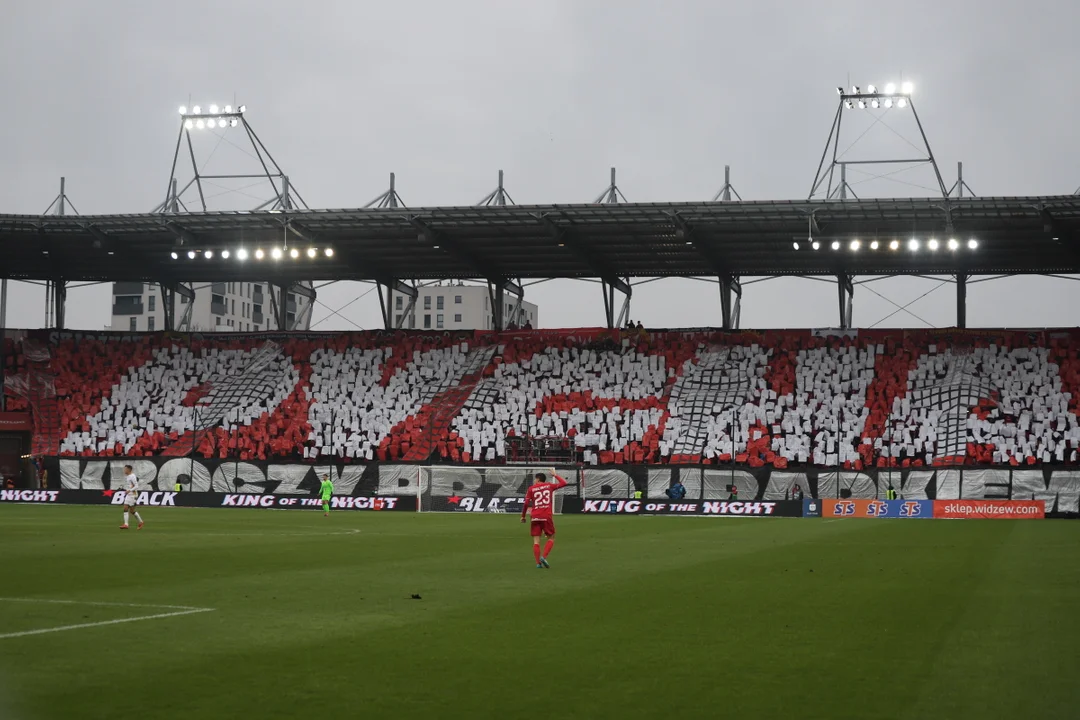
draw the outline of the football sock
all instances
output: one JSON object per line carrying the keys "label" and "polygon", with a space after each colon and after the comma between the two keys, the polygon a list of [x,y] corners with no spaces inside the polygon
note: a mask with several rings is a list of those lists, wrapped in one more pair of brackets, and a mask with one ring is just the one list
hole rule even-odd
{"label": "football sock", "polygon": [[553,548],[554,542],[553,540],[548,540],[545,546],[543,554],[545,558],[550,555]]}
{"label": "football sock", "polygon": [[123,524],[128,526],[129,522],[129,513],[125,511],[123,514]]}
{"label": "football sock", "polygon": [[539,544],[533,544],[534,552],[534,557],[536,562],[539,563],[540,561],[541,553]]}
{"label": "football sock", "polygon": [[134,513],[136,520],[140,523],[144,522],[143,521],[139,513],[137,511]]}
{"label": "football sock", "polygon": [[322,505],[324,512],[329,512],[329,503],[325,502]]}

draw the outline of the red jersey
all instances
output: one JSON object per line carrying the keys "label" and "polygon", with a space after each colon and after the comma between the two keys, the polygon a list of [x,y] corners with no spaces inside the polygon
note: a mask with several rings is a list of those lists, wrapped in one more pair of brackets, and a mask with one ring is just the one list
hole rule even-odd
{"label": "red jersey", "polygon": [[545,520],[551,520],[553,516],[553,499],[555,491],[567,485],[567,480],[555,475],[555,482],[533,484],[527,490],[522,515],[523,519],[531,507],[531,517],[532,521]]}

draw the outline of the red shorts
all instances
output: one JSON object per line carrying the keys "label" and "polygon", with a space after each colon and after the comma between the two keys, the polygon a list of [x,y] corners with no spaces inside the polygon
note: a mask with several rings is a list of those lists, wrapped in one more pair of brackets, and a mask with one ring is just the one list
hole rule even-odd
{"label": "red shorts", "polygon": [[555,535],[555,527],[553,519],[533,519],[530,524],[530,534],[534,537],[538,537],[542,534],[552,537]]}

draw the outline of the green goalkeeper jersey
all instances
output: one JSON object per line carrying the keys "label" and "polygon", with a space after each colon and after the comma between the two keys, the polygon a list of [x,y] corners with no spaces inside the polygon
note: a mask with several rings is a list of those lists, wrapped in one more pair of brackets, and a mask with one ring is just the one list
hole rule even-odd
{"label": "green goalkeeper jersey", "polygon": [[334,488],[332,481],[328,480],[321,481],[320,492],[322,497],[328,498],[332,495]]}

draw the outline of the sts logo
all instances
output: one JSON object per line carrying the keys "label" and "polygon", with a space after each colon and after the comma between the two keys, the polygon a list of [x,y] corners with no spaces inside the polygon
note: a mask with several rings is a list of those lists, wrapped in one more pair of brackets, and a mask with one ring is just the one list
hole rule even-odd
{"label": "sts logo", "polygon": [[916,501],[904,501],[901,507],[900,514],[903,517],[917,517],[921,515],[921,505]]}
{"label": "sts logo", "polygon": [[873,500],[868,503],[866,513],[868,517],[886,517],[888,514],[888,507],[887,503],[883,501]]}
{"label": "sts logo", "polygon": [[855,513],[855,503],[851,501],[838,501],[834,506],[834,515],[839,516],[853,516]]}

